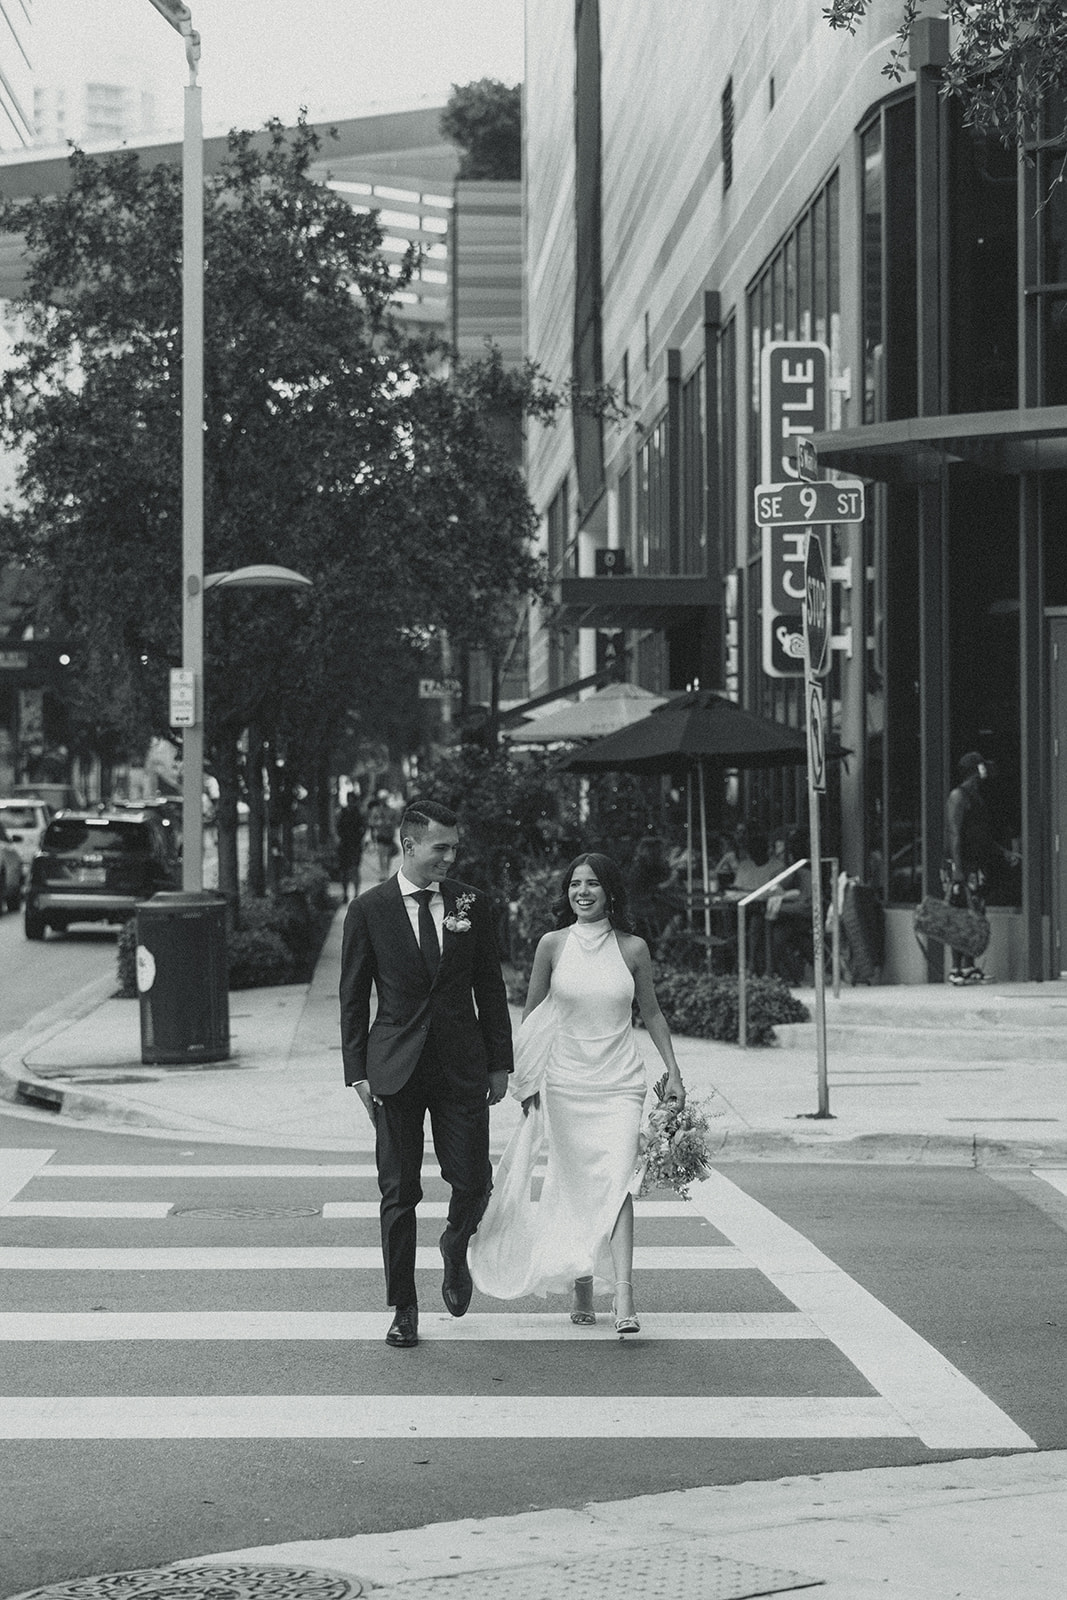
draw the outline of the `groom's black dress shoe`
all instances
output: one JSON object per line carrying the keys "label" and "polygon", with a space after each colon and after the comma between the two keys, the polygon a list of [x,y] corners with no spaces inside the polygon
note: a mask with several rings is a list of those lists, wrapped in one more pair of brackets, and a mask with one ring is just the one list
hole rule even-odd
{"label": "groom's black dress shoe", "polygon": [[393,1321],[386,1334],[386,1343],[395,1348],[408,1348],[418,1345],[418,1306],[396,1307]]}
{"label": "groom's black dress shoe", "polygon": [[444,1265],[442,1296],[447,1309],[453,1317],[462,1317],[468,1309],[473,1291],[473,1283],[466,1259],[466,1247],[457,1255],[455,1244],[448,1248],[446,1244],[447,1231],[440,1240],[439,1246]]}

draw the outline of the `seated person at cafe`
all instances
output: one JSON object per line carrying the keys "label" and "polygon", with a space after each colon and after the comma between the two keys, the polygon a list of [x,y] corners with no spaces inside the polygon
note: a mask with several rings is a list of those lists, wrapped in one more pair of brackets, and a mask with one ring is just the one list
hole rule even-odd
{"label": "seated person at cafe", "polygon": [[[813,963],[812,880],[810,866],[803,866],[768,896],[764,914],[768,931],[771,971],[793,987],[804,982],[806,968]],[[797,829],[777,829],[772,838],[772,851],[770,861],[774,876],[802,857],[802,841]]]}

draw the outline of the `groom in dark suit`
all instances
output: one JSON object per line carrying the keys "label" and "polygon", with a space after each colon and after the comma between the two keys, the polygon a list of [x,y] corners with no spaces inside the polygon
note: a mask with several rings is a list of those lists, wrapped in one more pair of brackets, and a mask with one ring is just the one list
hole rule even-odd
{"label": "groom in dark suit", "polygon": [[[486,896],[446,875],[455,860],[459,839],[456,814],[433,801],[408,806],[400,825],[402,857],[398,873],[351,902],[345,919],[340,986],[342,1048],[346,1084],[355,1088],[375,1126],[387,1302],[396,1311],[385,1342],[400,1349],[418,1344],[418,1315],[415,1283],[416,1221],[427,1109],[441,1174],[452,1190],[446,1227],[441,1238],[444,1305],[457,1318],[467,1311],[472,1291],[466,1248],[486,1206],[492,1185],[488,1107],[503,1099],[513,1062],[510,1017]],[[377,993],[377,1015],[369,1025],[371,984]]]}

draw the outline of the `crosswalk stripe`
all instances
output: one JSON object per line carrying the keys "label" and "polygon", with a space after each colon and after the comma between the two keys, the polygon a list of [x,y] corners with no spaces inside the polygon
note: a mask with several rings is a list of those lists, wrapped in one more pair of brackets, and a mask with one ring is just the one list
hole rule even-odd
{"label": "crosswalk stripe", "polygon": [[0,1439],[25,1439],[390,1438],[394,1439],[521,1438],[914,1438],[913,1429],[880,1397],[744,1396],[573,1396],[382,1394],[187,1396],[35,1396],[0,1400]]}
{"label": "crosswalk stripe", "polygon": [[[663,1219],[686,1218],[703,1222],[703,1218],[688,1202],[637,1200],[634,1205],[637,1216],[658,1220]],[[326,1220],[349,1219],[379,1219],[379,1201],[339,1201],[323,1203],[322,1216]],[[418,1215],[427,1219],[441,1219],[447,1217],[448,1205],[447,1201],[422,1201],[418,1208]]]}
{"label": "crosswalk stripe", "polygon": [[694,1203],[725,1237],[735,1241],[746,1257],[797,1309],[807,1313],[921,1440],[931,1449],[1035,1449],[1037,1444],[979,1389],[931,1345],[798,1232],[716,1170],[693,1187]]}
{"label": "crosswalk stripe", "polygon": [[11,1201],[0,1208],[0,1217],[88,1219],[135,1219],[152,1220],[166,1218],[173,1209],[173,1202],[93,1201],[68,1200],[64,1201]]}
{"label": "crosswalk stripe", "polygon": [[[282,1164],[99,1164],[95,1165],[58,1163],[45,1166],[36,1175],[43,1178],[110,1179],[278,1179],[282,1180],[315,1178],[344,1179],[377,1179],[377,1168],[373,1160],[361,1163]],[[422,1168],[423,1177],[440,1178],[440,1167],[428,1161]]]}
{"label": "crosswalk stripe", "polygon": [[[174,1201],[32,1200],[13,1200],[0,1207],[0,1217],[22,1218],[123,1219],[157,1220],[168,1218],[176,1206]],[[326,1202],[320,1207],[323,1220],[379,1220],[379,1201],[358,1201]],[[705,1221],[687,1202],[645,1201],[635,1202],[636,1215],[656,1220],[682,1218]],[[419,1206],[419,1216],[429,1220],[445,1219],[448,1213],[448,1201],[423,1201]]]}
{"label": "crosswalk stripe", "polygon": [[0,1206],[8,1203],[46,1166],[54,1152],[46,1149],[0,1148]]}
{"label": "crosswalk stripe", "polygon": [[[382,1341],[387,1313],[243,1311],[170,1312],[0,1313],[0,1342],[251,1341]],[[615,1335],[610,1316],[602,1312],[595,1329],[574,1326],[565,1312],[493,1313],[470,1312],[461,1320],[442,1313],[420,1314],[420,1337],[431,1341],[468,1342],[501,1341],[521,1342],[572,1341]],[[822,1340],[824,1336],[808,1317],[794,1312],[684,1313],[641,1313],[642,1336],[654,1340],[687,1341]]]}
{"label": "crosswalk stripe", "polygon": [[[156,1271],[325,1270],[381,1268],[382,1260],[378,1247],[70,1247],[9,1246],[0,1248],[0,1271]],[[637,1246],[634,1252],[634,1266],[646,1270],[703,1270],[746,1269],[750,1264],[731,1246],[659,1247]],[[437,1247],[419,1247],[416,1256],[416,1268],[441,1270],[441,1257]]]}

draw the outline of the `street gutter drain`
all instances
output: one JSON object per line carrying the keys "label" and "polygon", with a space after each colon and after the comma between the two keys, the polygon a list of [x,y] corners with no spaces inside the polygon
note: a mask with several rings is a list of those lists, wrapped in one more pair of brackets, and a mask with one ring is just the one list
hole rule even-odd
{"label": "street gutter drain", "polygon": [[760,1567],[713,1554],[696,1542],[670,1545],[670,1530],[656,1530],[660,1542],[655,1546],[611,1555],[603,1553],[574,1562],[461,1572],[374,1589],[374,1600],[601,1600],[609,1593],[649,1600],[678,1600],[679,1595],[699,1596],[699,1600],[746,1600],[823,1585],[824,1580],[780,1569]]}
{"label": "street gutter drain", "polygon": [[25,1592],[12,1600],[348,1600],[365,1592],[359,1581],[318,1569],[271,1566],[208,1566],[156,1568],[74,1579]]}

